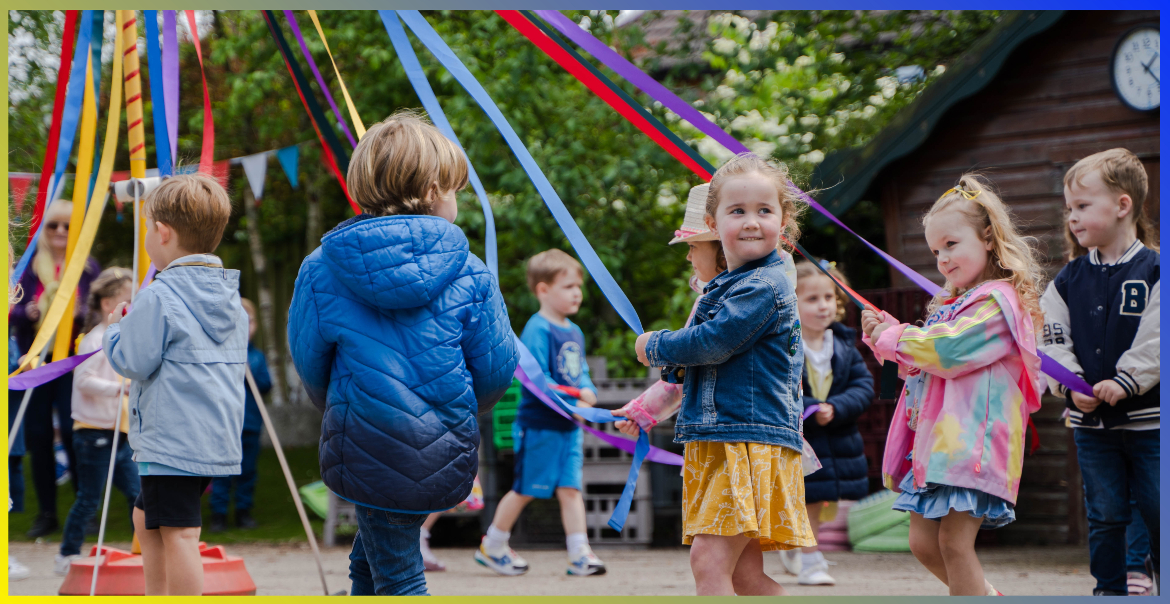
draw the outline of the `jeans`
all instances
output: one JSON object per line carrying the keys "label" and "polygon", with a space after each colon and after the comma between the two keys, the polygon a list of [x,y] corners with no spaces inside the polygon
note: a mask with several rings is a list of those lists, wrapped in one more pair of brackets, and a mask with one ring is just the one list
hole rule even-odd
{"label": "jeans", "polygon": [[1150,541],[1148,531],[1135,502],[1131,497],[1130,505],[1133,510],[1133,519],[1126,530],[1127,548],[1127,557],[1126,562],[1127,572],[1139,572],[1143,574],[1147,573],[1145,565],[1146,558],[1150,553]]}
{"label": "jeans", "polygon": [[[113,430],[80,429],[73,433],[74,452],[77,457],[77,471],[78,495],[70,510],[65,525],[60,548],[60,555],[78,555],[84,542],[86,527],[98,510],[108,474],[113,434]],[[136,463],[132,461],[133,452],[123,433],[119,438],[114,468],[113,484],[127,499],[132,526],[133,504],[140,491],[140,482]]]}
{"label": "jeans", "polygon": [[[68,458],[70,474],[75,476],[77,462],[72,446],[72,429],[73,421],[71,415],[72,372],[37,387],[31,396],[23,423],[26,451],[31,455],[33,483],[40,514],[57,518],[56,458],[54,452],[54,433],[52,423],[53,412],[57,415],[60,437]],[[72,479],[73,490],[78,491],[77,481]]]}
{"label": "jeans", "polygon": [[212,478],[212,491],[210,497],[210,509],[215,514],[227,515],[233,482],[235,487],[235,510],[251,510],[253,506],[253,496],[255,488],[257,473],[256,468],[260,445],[260,434],[256,432],[244,432],[242,436],[242,453],[241,474],[231,476]]}
{"label": "jeans", "polygon": [[9,456],[9,464],[8,462],[10,489],[9,497],[12,503],[9,512],[14,513],[20,513],[24,511],[24,500],[25,486],[23,474],[23,456]]}
{"label": "jeans", "polygon": [[[1159,564],[1160,430],[1135,431],[1076,428],[1074,435],[1084,486],[1089,529],[1090,570],[1097,582],[1097,589],[1127,592],[1127,528],[1133,523],[1135,506],[1145,524],[1149,541],[1149,552],[1156,569]],[[1131,500],[1137,504],[1131,507]]]}
{"label": "jeans", "polygon": [[424,573],[424,565],[420,547],[420,529],[428,514],[411,514],[390,512],[357,505],[358,530],[350,557],[351,595],[428,595]]}

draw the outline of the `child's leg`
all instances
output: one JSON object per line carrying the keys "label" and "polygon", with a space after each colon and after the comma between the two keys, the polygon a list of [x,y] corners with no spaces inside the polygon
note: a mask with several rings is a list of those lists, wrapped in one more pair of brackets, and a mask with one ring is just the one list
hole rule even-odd
{"label": "child's leg", "polygon": [[910,520],[909,543],[912,552],[921,564],[925,567],[943,583],[949,585],[947,570],[941,553],[939,537],[940,523],[934,520],[927,519],[915,512],[910,512]]}
{"label": "child's leg", "polygon": [[239,511],[249,513],[253,507],[253,499],[257,477],[257,463],[260,447],[260,433],[247,432],[242,435],[242,452],[241,473],[235,480],[235,507],[237,514],[237,524],[239,521]]}
{"label": "child's leg", "polygon": [[690,564],[696,583],[696,595],[735,595],[732,577],[742,552],[751,539],[744,535],[724,536],[699,534],[694,536],[690,554]]}
{"label": "child's leg", "polygon": [[162,547],[165,552],[166,578],[167,595],[203,595],[203,567],[198,545],[201,527],[170,527],[164,526],[160,528]]}
{"label": "child's leg", "polygon": [[500,501],[493,517],[492,526],[503,532],[510,532],[520,514],[526,505],[533,500],[533,497],[520,494],[514,491],[509,491]]}
{"label": "child's leg", "polygon": [[1160,430],[1149,430],[1145,431],[1123,431],[1132,473],[1129,480],[1130,492],[1145,523],[1149,540],[1149,549],[1154,568],[1159,569],[1160,560]]}
{"label": "child's leg", "polygon": [[161,535],[158,529],[149,530],[145,528],[145,511],[141,508],[135,507],[133,511],[133,518],[135,530],[142,552],[142,559],[145,582],[145,595],[167,595],[166,556]]}
{"label": "child's leg", "polygon": [[422,529],[428,532],[434,525],[442,514],[442,512],[436,512],[428,515],[427,519],[426,519],[422,525]]}
{"label": "child's leg", "polygon": [[778,596],[787,595],[786,590],[765,573],[763,567],[763,556],[760,548],[759,539],[751,539],[744,548],[733,570],[732,581],[735,594],[742,596],[762,595],[767,596]]}
{"label": "child's leg", "polygon": [[60,556],[78,555],[84,542],[86,526],[93,518],[98,508],[108,472],[112,432],[85,429],[74,432],[74,442],[77,461],[75,481],[79,486],[77,496],[71,507],[66,520],[59,551]]}
{"label": "child's leg", "polygon": [[15,513],[22,513],[24,510],[24,502],[25,486],[23,474],[23,456],[9,456],[9,468],[10,498],[13,503],[10,512]]}
{"label": "child's leg", "polygon": [[575,488],[565,487],[556,488],[556,493],[560,506],[563,525],[566,535],[586,533],[586,527],[585,508],[581,491]]}
{"label": "child's leg", "polygon": [[[806,504],[806,508],[807,514],[814,538],[818,534],[821,523],[820,516],[821,510],[827,502],[813,502]],[[802,548],[802,552],[811,554],[818,551],[818,545],[813,545]]]}
{"label": "child's leg", "polygon": [[983,519],[972,517],[969,512],[952,510],[949,514],[942,518],[938,531],[940,551],[946,567],[947,582],[951,595],[962,595],[985,596],[988,592],[983,570],[974,549],[975,540]]}
{"label": "child's leg", "polygon": [[[1084,485],[1086,510],[1089,528],[1088,538],[1090,559],[1090,572],[1097,581],[1095,588],[1120,595],[1128,593],[1125,564],[1125,530],[1133,519],[1129,501],[1131,494],[1128,476],[1131,469],[1126,459],[1124,438],[1131,431],[1076,428],[1073,434]],[[1146,516],[1152,550],[1156,537],[1155,527],[1149,525],[1150,518]]]}

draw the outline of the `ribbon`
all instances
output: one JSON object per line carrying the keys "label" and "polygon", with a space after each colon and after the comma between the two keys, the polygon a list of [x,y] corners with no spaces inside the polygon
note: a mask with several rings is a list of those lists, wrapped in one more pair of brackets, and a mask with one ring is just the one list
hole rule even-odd
{"label": "ribbon", "polygon": [[37,367],[12,377],[8,378],[8,390],[19,391],[37,387],[64,375],[72,371],[83,362],[102,350],[100,349],[87,353],[73,356]]}
{"label": "ribbon", "polygon": [[636,488],[637,480],[640,472],[640,468],[647,456],[649,446],[648,434],[644,431],[639,431],[636,447],[627,480],[621,495],[607,524],[614,530],[620,533],[624,527]]}
{"label": "ribbon", "polygon": [[82,110],[84,92],[88,87],[89,72],[87,74],[89,48],[93,30],[92,22],[94,10],[85,10],[82,14],[77,41],[71,63],[66,103],[60,131],[53,179],[53,183],[61,182],[72,154],[73,144]]}
{"label": "ribbon", "polygon": [[178,125],[179,105],[179,60],[176,18],[175,10],[163,10],[163,17],[164,24],[163,33],[162,64],[163,94],[166,116],[166,122],[172,162],[176,162],[177,158]]}
{"label": "ribbon", "polygon": [[487,194],[477,173],[449,123],[435,95],[399,20],[393,11],[384,10],[379,12],[386,30],[399,57],[408,78],[435,126],[463,152],[468,166],[469,179],[480,203],[485,221],[485,263],[498,282],[498,258],[496,232],[493,213]]}
{"label": "ribbon", "polygon": [[[146,161],[144,117],[142,99],[142,91],[137,41],[136,12],[131,10],[118,12],[122,20],[119,32],[123,39],[124,82],[126,103],[126,115],[131,177],[140,179],[145,178]],[[146,227],[145,214],[139,211],[144,200],[138,200],[135,210],[138,214],[136,268],[135,280],[142,281],[150,261],[149,255],[145,247]],[[204,133],[204,159],[210,161],[214,145],[214,127],[211,120],[210,101],[206,95],[207,87],[204,79],[205,98]],[[193,10],[188,13],[198,55],[200,43],[195,29]],[[201,161],[200,168],[205,169],[204,161]]]}
{"label": "ribbon", "polygon": [[304,39],[294,14],[292,10],[284,10],[283,12],[290,27],[296,38],[304,56],[319,85],[335,115],[341,128],[354,148],[357,144],[321,75]]}
{"label": "ribbon", "polygon": [[214,126],[211,102],[209,94],[201,49],[201,44],[198,33],[194,9],[185,11],[200,67],[204,94],[204,127],[202,149],[200,161],[200,171],[210,174],[214,160]]}
{"label": "ribbon", "polygon": [[[40,179],[41,184],[38,188],[34,211],[30,227],[31,236],[21,263],[27,264],[28,250],[35,248],[34,241],[42,219],[49,187],[44,183],[49,183],[51,175],[55,172],[55,165],[50,161],[56,157],[69,79],[71,74],[71,65],[79,11],[68,9],[62,34],[62,45],[53,112]],[[14,272],[10,283],[14,284],[19,281],[23,268]]]}
{"label": "ribbon", "polygon": [[813,404],[815,405],[810,405],[805,408],[802,414],[802,421],[806,420],[817,412],[819,405]]}
{"label": "ribbon", "polygon": [[330,59],[343,94],[349,112],[358,136],[359,141],[365,134],[366,130],[360,117],[349,94],[343,79],[338,69],[317,16],[315,10],[307,10],[309,15],[323,44]]}
{"label": "ribbon", "polygon": [[157,10],[144,10],[148,66],[156,72],[150,79],[150,85],[157,166],[161,174],[169,177],[172,173],[172,164],[170,138],[167,130],[166,111],[167,106],[164,89],[165,70],[163,63],[159,41]]}
{"label": "ribbon", "polygon": [[[93,22],[93,33],[91,37],[91,45],[92,64],[99,67],[92,70],[92,83],[95,99],[100,99],[102,54],[104,31],[104,19],[105,11],[95,11]],[[99,169],[100,157],[95,153],[93,154],[90,180],[88,184],[89,190],[93,189]],[[95,149],[99,141],[96,129],[92,136]]]}

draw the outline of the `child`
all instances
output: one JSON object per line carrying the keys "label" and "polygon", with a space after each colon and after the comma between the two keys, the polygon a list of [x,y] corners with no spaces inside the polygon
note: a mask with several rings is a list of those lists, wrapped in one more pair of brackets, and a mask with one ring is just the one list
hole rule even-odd
{"label": "child", "polygon": [[[257,521],[251,516],[252,502],[256,479],[256,463],[259,455],[260,439],[263,423],[259,409],[250,389],[245,384],[245,410],[241,440],[242,452],[241,473],[237,475],[213,478],[210,502],[212,513],[210,532],[221,532],[226,529],[227,513],[233,483],[236,491],[235,520],[238,528],[249,529],[257,527]],[[267,394],[271,389],[271,381],[264,352],[252,344],[251,340],[257,329],[256,308],[250,300],[241,297],[241,303],[248,316],[248,342],[247,354],[248,364],[261,395]]]}
{"label": "child", "polygon": [[1072,258],[1045,291],[1042,302],[1046,318],[1042,343],[1043,351],[1093,384],[1093,397],[1072,391],[1050,379],[1051,390],[1066,397],[1084,485],[1089,526],[1090,568],[1097,581],[1094,595],[1126,595],[1126,528],[1132,519],[1130,500],[1134,500],[1148,531],[1154,583],[1158,583],[1160,530],[1159,519],[1160,402],[1159,295],[1160,254],[1143,209],[1147,191],[1147,174],[1139,159],[1126,149],[1113,149],[1083,158],[1064,175],[1064,187]]}
{"label": "child", "polygon": [[[67,517],[60,547],[55,559],[54,571],[61,576],[67,575],[73,558],[80,556],[87,526],[98,511],[108,474],[117,413],[121,413],[113,485],[126,496],[132,519],[134,503],[140,493],[140,480],[137,467],[132,458],[134,452],[125,439],[129,429],[128,403],[125,397],[129,387],[114,371],[103,354],[97,354],[84,361],[74,370],[72,408],[74,449],[77,461],[79,491]],[[105,320],[119,304],[129,302],[132,296],[133,280],[130,270],[114,267],[103,270],[91,285],[88,299],[89,319],[86,326],[87,332],[78,347],[78,354],[90,353],[100,347],[108,325]]]}
{"label": "child", "polygon": [[232,210],[228,195],[215,179],[202,173],[169,177],[147,196],[143,209],[146,224],[145,249],[159,271],[150,285],[136,295],[132,311],[122,317],[126,302],[118,304],[108,317],[103,349],[115,373],[130,379],[130,441],[141,478],[141,490],[135,505],[134,526],[141,545],[146,595],[200,595],[203,589],[203,569],[198,547],[201,523],[200,500],[212,477],[239,474],[241,458],[240,438],[244,412],[244,364],[247,360],[247,318],[239,302],[239,271],[225,269],[221,260],[212,254],[218,245]]}
{"label": "child", "polygon": [[326,485],[341,498],[356,504],[359,530],[349,559],[353,595],[426,595],[420,528],[429,513],[451,509],[468,496],[477,472],[479,429],[475,415],[489,411],[509,388],[518,357],[499,285],[482,261],[470,253],[466,236],[453,223],[457,215],[456,192],[468,183],[467,162],[460,149],[417,113],[400,111],[369,129],[353,153],[347,180],[349,191],[364,213],[335,227],[303,264],[295,284],[288,326],[292,358],[311,399],[323,413],[319,466]]}
{"label": "child", "polygon": [[1039,302],[1042,273],[1027,239],[1019,234],[1006,206],[981,178],[964,174],[957,187],[946,191],[934,204],[923,220],[927,244],[937,259],[938,270],[946,277],[945,289],[931,302],[923,328],[899,323],[886,313],[863,310],[862,323],[866,342],[881,360],[898,362],[907,380],[890,428],[883,465],[887,486],[901,491],[893,509],[911,512],[910,546],[917,559],[947,586],[951,595],[1000,595],[985,579],[973,546],[979,529],[1001,528],[1015,519],[1014,508],[1022,471],[1025,430],[1029,414],[1039,409],[1042,386],[1033,328],[1042,321]]}
{"label": "child", "polygon": [[698,595],[784,595],[784,589],[764,573],[762,551],[809,546],[815,543],[804,507],[800,414],[802,410],[799,383],[803,361],[793,282],[784,274],[786,261],[777,250],[782,233],[790,242],[798,236],[797,220],[800,209],[784,168],[744,152],[720,167],[709,186],[704,223],[719,237],[728,268],[707,284],[691,326],[678,331],[649,332],[638,337],[635,348],[639,361],[648,366],[669,367],[669,379],[683,378],[684,395],[676,422],[676,442],[685,443],[683,499],[683,543],[692,544],[690,559]]}
{"label": "child", "polygon": [[[9,481],[10,485],[9,512],[23,512],[24,479],[22,469],[22,461],[24,450],[23,425],[18,431],[9,450]],[[10,554],[8,560],[9,566],[8,577],[10,582],[27,579],[31,571],[14,556]],[[10,336],[8,343],[8,370],[10,374],[19,366],[20,349],[14,336]],[[23,392],[19,391],[9,391],[9,431],[11,431]],[[20,286],[9,286],[8,297],[10,309],[22,297]],[[14,251],[10,242],[8,252],[10,278],[14,268]]]}
{"label": "child", "polygon": [[[848,302],[842,290],[807,260],[796,264],[797,278],[796,292],[805,362],[803,375],[804,407],[817,406],[817,411],[804,421],[804,436],[812,446],[823,468],[805,478],[806,509],[815,536],[822,522],[836,516],[838,499],[857,500],[869,494],[868,466],[856,420],[870,405],[874,396],[873,379],[856,345],[856,332],[841,323]],[[800,585],[835,585],[835,579],[828,574],[828,564],[816,546],[805,547],[798,558],[796,550],[780,550],[786,570],[797,575]],[[823,263],[834,277],[847,285],[846,279],[834,265]]]}
{"label": "child", "polygon": [[[555,493],[560,505],[568,552],[568,575],[605,575],[605,567],[588,545],[584,500],[582,496],[583,433],[573,422],[556,413],[528,391],[524,389],[513,426],[515,468],[513,488],[500,500],[491,525],[474,555],[475,561],[501,575],[515,576],[528,572],[528,564],[508,546],[510,531],[525,506],[535,498],[551,498]],[[550,383],[579,388],[581,392],[579,406],[590,407],[596,403],[596,389],[590,378],[586,358],[583,331],[567,318],[578,311],[582,297],[583,269],[577,261],[563,251],[552,249],[533,256],[527,263],[527,283],[540,302],[540,310],[529,319],[521,335],[521,340],[541,366]]]}

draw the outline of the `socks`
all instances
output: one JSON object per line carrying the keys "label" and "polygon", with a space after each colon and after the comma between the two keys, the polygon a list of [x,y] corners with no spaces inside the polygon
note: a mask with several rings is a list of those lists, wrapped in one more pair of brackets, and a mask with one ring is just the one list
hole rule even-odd
{"label": "socks", "polygon": [[566,538],[567,549],[571,556],[577,553],[584,547],[588,547],[588,540],[587,533],[584,532],[568,534]]}
{"label": "socks", "polygon": [[823,559],[823,555],[820,551],[813,553],[801,553],[801,564],[803,569],[811,568],[819,564]]}
{"label": "socks", "polygon": [[508,547],[508,542],[510,535],[510,531],[503,531],[499,529],[493,524],[489,528],[483,542],[484,548],[489,552],[497,552]]}

